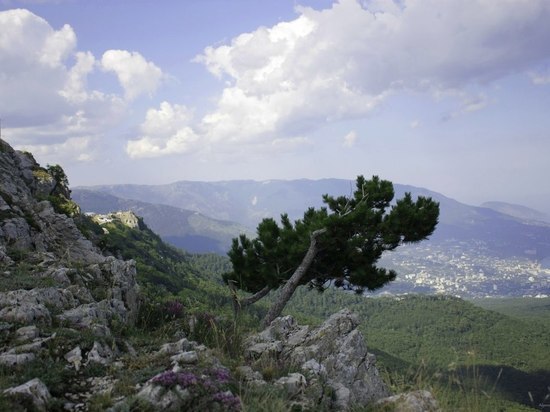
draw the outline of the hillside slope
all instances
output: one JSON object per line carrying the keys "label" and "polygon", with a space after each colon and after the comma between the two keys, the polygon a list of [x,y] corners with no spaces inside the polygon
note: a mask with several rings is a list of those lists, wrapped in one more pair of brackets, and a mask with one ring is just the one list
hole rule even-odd
{"label": "hillside slope", "polygon": [[73,200],[81,206],[83,212],[106,213],[121,210],[130,210],[142,218],[147,225],[168,243],[192,253],[212,253],[225,254],[229,248],[232,238],[241,233],[250,232],[240,224],[211,218],[198,212],[171,206],[136,200],[125,199],[101,192],[81,189],[75,189],[72,193]]}

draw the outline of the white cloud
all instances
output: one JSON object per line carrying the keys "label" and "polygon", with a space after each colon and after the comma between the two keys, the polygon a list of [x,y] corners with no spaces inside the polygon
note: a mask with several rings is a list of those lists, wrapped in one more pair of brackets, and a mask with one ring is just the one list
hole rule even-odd
{"label": "white cloud", "polygon": [[[123,97],[109,91],[91,89],[88,85],[88,78],[97,74],[109,77],[97,69],[102,67],[91,52],[76,50],[77,40],[75,32],[68,24],[56,30],[44,19],[25,9],[0,11],[0,112],[4,121],[4,134],[16,148],[35,151],[44,155],[83,161],[91,159],[89,142],[100,142],[99,137],[104,135],[123,119],[128,104]],[[121,51],[106,54],[107,65],[121,80],[128,98],[133,98],[142,93],[150,93],[158,86],[160,69],[139,55]],[[125,69],[125,64],[132,64],[132,69]],[[88,144],[85,153],[83,147]],[[149,76],[145,80],[141,76]]]}
{"label": "white cloud", "polygon": [[68,163],[73,161],[82,162],[92,161],[96,159],[97,155],[97,138],[93,137],[78,137],[74,138],[70,138],[61,143],[49,144],[36,144],[26,145],[25,149],[31,152],[37,158],[46,163]]}
{"label": "white cloud", "polygon": [[419,120],[415,120],[410,123],[410,128],[413,129],[419,128],[422,124],[421,123]]}
{"label": "white cloud", "polygon": [[301,147],[311,146],[312,144],[311,140],[305,137],[296,137],[292,138],[280,138],[274,139],[271,143],[271,148],[279,152],[291,152]]}
{"label": "white cloud", "polygon": [[144,57],[137,52],[129,52],[125,50],[108,50],[103,55],[101,61],[102,68],[107,71],[113,71],[117,76],[119,81],[125,92],[125,96],[128,100],[132,100],[142,94],[151,94],[156,91],[160,84],[163,77],[161,69],[151,62],[146,61]]}
{"label": "white cloud", "polygon": [[[469,0],[458,2],[443,2],[435,0],[391,2],[385,1],[370,2],[364,7],[356,0],[340,0],[329,9],[318,11],[307,8],[297,8],[299,16],[294,20],[240,35],[226,45],[206,48],[195,60],[204,64],[211,73],[228,83],[219,98],[216,109],[204,117],[203,126],[212,140],[251,141],[279,136],[302,135],[328,122],[364,116],[388,96],[403,89],[433,93],[462,90],[472,85],[484,84],[507,75],[527,70],[534,64],[547,59],[550,54],[550,2],[543,0],[507,0],[500,2]],[[470,112],[484,108],[488,100],[484,95],[465,98],[458,92],[458,113]]]}
{"label": "white cloud", "polygon": [[545,85],[550,84],[550,68],[546,68],[546,69],[535,71],[531,71],[529,74],[534,85]]}
{"label": "white cloud", "polygon": [[142,135],[138,139],[129,141],[126,147],[126,151],[130,157],[135,158],[157,157],[167,155],[186,153],[194,149],[195,145],[199,138],[190,126],[190,122],[192,119],[192,114],[185,106],[177,105],[172,105],[167,102],[162,102],[158,110],[154,109],[147,110],[146,118],[140,128]]}
{"label": "white cloud", "polygon": [[354,131],[350,131],[349,133],[344,136],[343,146],[346,147],[350,148],[354,146],[357,140],[357,133]]}
{"label": "white cloud", "polygon": [[87,89],[87,77],[94,69],[96,63],[95,58],[90,52],[85,53],[79,51],[76,55],[76,62],[73,67],[69,70],[64,87],[59,93],[69,101],[77,103],[86,101],[89,97]]}
{"label": "white cloud", "polygon": [[56,31],[43,19],[25,10],[17,9],[0,12],[0,80],[1,97],[0,102],[0,112],[10,125],[17,126],[41,125],[54,121],[59,117],[59,113],[67,113],[70,109],[66,101],[58,92],[64,85],[66,74],[66,70],[62,63],[62,59],[72,51],[75,45],[75,38],[71,28],[65,25],[60,31]]}
{"label": "white cloud", "polygon": [[482,93],[473,94],[469,92],[454,89],[452,90],[448,90],[442,93],[437,93],[437,98],[440,99],[444,97],[451,97],[459,101],[458,107],[450,113],[443,115],[443,120],[446,121],[463,115],[481,110],[488,106],[490,102],[488,97],[486,94]]}

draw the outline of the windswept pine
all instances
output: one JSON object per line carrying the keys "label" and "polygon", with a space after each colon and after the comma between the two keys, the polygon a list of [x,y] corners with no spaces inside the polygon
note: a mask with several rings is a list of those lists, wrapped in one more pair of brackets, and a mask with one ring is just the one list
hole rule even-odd
{"label": "windswept pine", "polygon": [[430,198],[420,196],[415,202],[409,193],[392,205],[394,191],[392,183],[375,176],[369,180],[360,175],[356,181],[356,189],[352,195],[335,197],[324,195],[323,200],[327,207],[309,208],[300,219],[292,223],[286,214],[281,215],[281,226],[272,218],[263,219],[257,227],[257,238],[249,239],[245,234],[235,238],[228,254],[233,265],[233,271],[224,275],[225,281],[231,286],[254,294],[243,301],[234,293],[236,310],[258,300],[272,290],[280,289],[279,295],[262,322],[266,326],[278,316],[299,285],[308,285],[320,291],[329,285],[361,293],[365,290],[376,290],[395,279],[397,272],[376,266],[384,252],[393,250],[403,244],[419,242],[432,234],[438,222],[439,204]]}

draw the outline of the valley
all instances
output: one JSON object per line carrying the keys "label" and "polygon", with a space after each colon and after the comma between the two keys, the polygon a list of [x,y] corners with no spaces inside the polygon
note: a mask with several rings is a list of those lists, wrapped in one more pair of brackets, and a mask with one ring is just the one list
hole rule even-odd
{"label": "valley", "polygon": [[[417,245],[403,246],[383,256],[381,263],[400,274],[396,280],[382,289],[376,294],[435,293],[471,298],[490,297],[542,297],[550,295],[550,269],[544,263],[550,256],[550,225],[546,222],[531,219],[545,216],[527,208],[507,206],[497,202],[487,204],[498,209],[470,206],[427,189],[395,184],[396,198],[402,197],[406,191],[415,195],[429,196],[440,203],[441,211],[439,224],[431,238]],[[298,218],[308,206],[320,207],[323,193],[342,195],[350,192],[351,182],[341,179],[301,180],[288,181],[262,181],[192,182],[184,181],[166,185],[123,185],[77,188],[73,190],[73,197],[84,211],[102,213],[127,207],[142,217],[147,224],[167,242],[193,252],[211,252],[225,255],[230,245],[230,239],[241,233],[251,234],[259,220],[265,217],[277,218],[282,213],[288,213],[290,218]],[[501,212],[508,209],[514,216]]]}

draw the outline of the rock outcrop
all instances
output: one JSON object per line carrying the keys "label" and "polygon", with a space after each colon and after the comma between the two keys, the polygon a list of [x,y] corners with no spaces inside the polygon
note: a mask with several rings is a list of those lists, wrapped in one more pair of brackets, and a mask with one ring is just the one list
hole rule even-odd
{"label": "rock outcrop", "polygon": [[284,387],[308,407],[338,410],[345,410],[354,405],[370,404],[389,395],[389,391],[380,377],[375,365],[375,356],[368,352],[363,336],[357,328],[359,323],[357,317],[348,310],[342,310],[332,316],[319,327],[299,326],[291,316],[280,317],[274,320],[269,327],[260,333],[249,338],[246,343],[246,355],[253,365],[263,365],[267,362],[272,362],[283,369],[296,369],[297,371],[277,380],[276,384]]}
{"label": "rock outcrop", "polygon": [[71,201],[67,178],[59,166],[40,167],[30,153],[16,151],[3,141],[0,141],[0,277],[5,286],[0,285],[0,321],[22,325],[51,325],[53,321],[65,322],[76,328],[89,328],[103,334],[109,334],[109,325],[114,318],[125,323],[136,320],[139,303],[135,263],[104,256],[82,233],[73,219],[78,213],[79,207]]}
{"label": "rock outcrop", "polygon": [[[60,166],[40,167],[31,154],[15,150],[0,139],[0,328],[2,336],[2,345],[0,349],[0,366],[17,369],[44,359],[57,363],[65,355],[67,366],[76,369],[93,363],[110,364],[119,350],[110,337],[112,325],[131,324],[136,320],[139,308],[139,289],[136,279],[136,266],[134,261],[123,261],[105,255],[84,236],[75,221],[79,219],[79,207],[71,201],[67,178]],[[12,398],[30,410],[48,410],[52,396],[43,382],[38,379],[33,379],[25,383],[3,390],[3,396]],[[63,354],[65,343],[79,341],[83,332],[96,338],[93,342],[84,343],[84,350],[79,346]]]}

